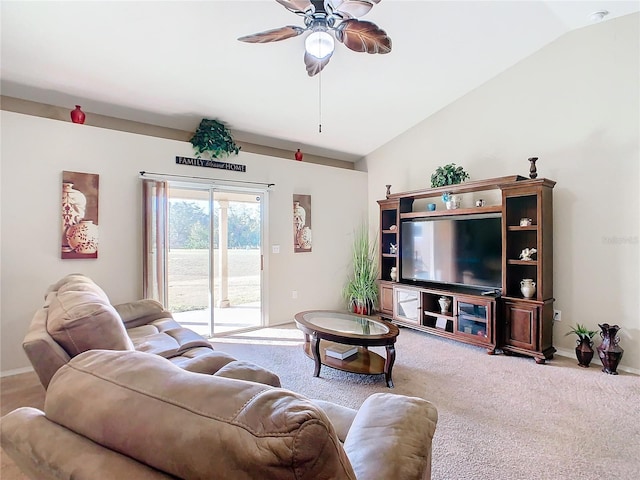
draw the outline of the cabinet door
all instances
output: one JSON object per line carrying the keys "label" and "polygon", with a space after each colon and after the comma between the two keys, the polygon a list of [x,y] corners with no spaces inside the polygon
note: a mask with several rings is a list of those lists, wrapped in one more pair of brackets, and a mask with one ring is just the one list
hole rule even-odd
{"label": "cabinet door", "polygon": [[385,283],[380,283],[380,309],[381,313],[384,313],[389,315],[393,315],[393,286]]}
{"label": "cabinet door", "polygon": [[494,307],[494,302],[490,300],[464,296],[456,296],[456,314],[457,318],[456,325],[456,333],[461,335],[473,337],[476,340],[484,342],[493,343],[493,334],[491,326],[492,322]]}
{"label": "cabinet door", "polygon": [[393,286],[393,313],[394,319],[407,322],[414,324],[420,324],[421,314],[420,292],[417,290]]}
{"label": "cabinet door", "polygon": [[530,304],[513,302],[505,302],[504,308],[505,310],[505,344],[511,346],[534,351],[538,349],[538,342],[539,306]]}

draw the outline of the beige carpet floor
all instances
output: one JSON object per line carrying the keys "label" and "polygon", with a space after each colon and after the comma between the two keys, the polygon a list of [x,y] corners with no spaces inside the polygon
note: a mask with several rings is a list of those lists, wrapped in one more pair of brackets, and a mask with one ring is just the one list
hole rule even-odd
{"label": "beige carpet floor", "polygon": [[[313,363],[301,350],[302,334],[294,328],[272,328],[212,341],[214,346],[244,360],[249,360],[271,369],[280,375],[283,386],[313,398],[324,399],[357,408],[370,393],[386,391],[425,398],[435,404],[440,415],[433,446],[433,478],[437,480],[590,480],[594,479],[636,480],[640,471],[640,377],[623,372],[617,376],[605,375],[595,363],[588,369],[579,368],[573,359],[557,357],[545,365],[538,365],[530,358],[486,354],[485,350],[402,328],[397,342],[397,359],[393,371],[394,389],[387,389],[382,376],[357,375],[323,367],[319,378],[312,377]],[[44,393],[33,373],[1,379],[2,414],[20,405],[41,406]],[[3,453],[0,474],[1,480],[20,480],[25,479]]]}
{"label": "beige carpet floor", "polygon": [[578,366],[576,360],[557,356],[545,365],[538,365],[530,358],[500,355],[489,356],[484,349],[455,342],[401,327],[397,345],[397,358],[393,371],[394,389],[388,390],[382,376],[366,376],[347,373],[322,366],[320,378],[313,377],[313,361],[301,351],[301,335],[294,328],[265,330],[261,340],[250,339],[257,333],[213,341],[215,348],[226,351],[238,358],[249,360],[278,372],[285,387],[313,398],[318,398],[357,408],[369,394],[382,391],[421,397],[433,402],[438,409],[439,419],[433,446],[433,478],[439,480],[588,480],[599,479],[634,480],[640,477],[640,377],[622,372],[616,376],[605,374],[597,363],[586,369]]}

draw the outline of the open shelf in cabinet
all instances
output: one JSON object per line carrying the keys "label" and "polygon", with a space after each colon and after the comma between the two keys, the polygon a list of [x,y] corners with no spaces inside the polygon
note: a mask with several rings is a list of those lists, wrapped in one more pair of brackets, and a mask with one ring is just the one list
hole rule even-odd
{"label": "open shelf in cabinet", "polygon": [[[505,207],[506,213],[505,217],[506,225],[509,227],[514,227],[525,228],[532,227],[536,228],[538,221],[538,200],[537,195],[520,195],[506,198]],[[520,219],[530,218],[532,222],[532,226],[520,227]]]}
{"label": "open shelf in cabinet", "polygon": [[[442,331],[453,333],[455,329],[455,317],[452,311],[454,297],[443,292],[429,291],[422,291],[422,308],[423,312],[422,325]],[[447,303],[443,305],[440,304],[440,299],[446,299]]]}
{"label": "open shelf in cabinet", "polygon": [[394,280],[391,273],[393,269],[397,270],[398,264],[399,230],[398,215],[399,201],[386,199],[378,201],[380,208],[380,234],[379,238],[380,258],[379,267],[381,280],[389,282]]}
{"label": "open shelf in cabinet", "polygon": [[451,216],[456,215],[484,214],[493,213],[501,213],[502,209],[500,205],[492,205],[490,206],[450,209],[431,211],[426,211],[402,213],[400,215],[401,220],[408,219],[431,217]]}

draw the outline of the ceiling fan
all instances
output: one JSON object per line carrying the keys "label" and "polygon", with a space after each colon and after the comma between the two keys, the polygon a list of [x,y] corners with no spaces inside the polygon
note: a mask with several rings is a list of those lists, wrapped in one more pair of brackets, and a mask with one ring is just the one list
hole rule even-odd
{"label": "ceiling fan", "polygon": [[368,13],[380,0],[275,0],[288,10],[304,18],[305,27],[290,25],[240,37],[239,41],[251,43],[265,43],[278,41],[298,36],[308,31],[312,32],[306,37],[304,60],[308,75],[313,76],[319,73],[328,63],[334,51],[334,37],[348,48],[357,52],[385,54],[391,52],[391,39],[387,36],[386,32],[373,23],[357,19]]}

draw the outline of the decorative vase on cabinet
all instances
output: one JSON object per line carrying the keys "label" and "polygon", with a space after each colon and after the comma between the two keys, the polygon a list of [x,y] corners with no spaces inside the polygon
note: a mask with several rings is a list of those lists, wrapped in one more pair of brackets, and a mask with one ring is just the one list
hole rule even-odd
{"label": "decorative vase on cabinet", "polygon": [[598,324],[601,329],[600,335],[602,339],[602,343],[597,348],[599,357],[602,363],[603,367],[602,371],[608,374],[617,375],[617,367],[623,355],[624,351],[619,345],[619,338],[617,334],[620,328],[618,325],[611,325],[604,323],[605,324]]}
{"label": "decorative vase on cabinet", "polygon": [[439,306],[440,304],[441,313],[447,313],[451,304],[451,300],[450,298],[445,296],[441,296],[438,300]]}
{"label": "decorative vase on cabinet", "polygon": [[520,285],[521,291],[524,297],[529,299],[533,297],[535,294],[536,287],[536,283],[531,279],[523,279],[520,283]]}
{"label": "decorative vase on cabinet", "polygon": [[461,199],[459,195],[448,193],[447,193],[442,196],[445,203],[446,209],[450,210],[459,208],[461,204]]}

